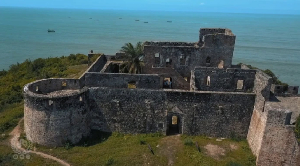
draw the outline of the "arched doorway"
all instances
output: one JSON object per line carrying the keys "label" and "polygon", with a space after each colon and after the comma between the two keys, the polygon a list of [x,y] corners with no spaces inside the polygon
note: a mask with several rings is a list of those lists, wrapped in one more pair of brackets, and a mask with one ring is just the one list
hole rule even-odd
{"label": "arched doorway", "polygon": [[165,134],[170,135],[174,135],[183,133],[181,131],[181,116],[179,114],[175,113],[168,113],[167,120],[168,121],[167,124],[168,124],[167,129],[167,133]]}

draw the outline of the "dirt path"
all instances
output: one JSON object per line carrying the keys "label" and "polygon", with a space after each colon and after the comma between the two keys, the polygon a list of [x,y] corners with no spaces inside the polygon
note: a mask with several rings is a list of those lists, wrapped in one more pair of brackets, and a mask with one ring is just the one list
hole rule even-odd
{"label": "dirt path", "polygon": [[162,139],[160,143],[161,144],[159,153],[160,153],[168,158],[168,166],[170,166],[174,165],[176,158],[176,156],[175,156],[178,149],[182,148],[183,145],[180,139],[180,135],[174,135],[172,136],[168,136]]}
{"label": "dirt path", "polygon": [[20,123],[23,119],[22,118],[19,122],[19,123],[10,134],[10,135],[12,138],[10,140],[11,147],[13,148],[15,152],[21,152],[32,153],[40,156],[47,159],[53,160],[61,164],[62,165],[66,166],[70,166],[71,165],[66,162],[53,156],[40,152],[28,150],[28,151],[22,148],[19,139],[21,131],[20,130]]}

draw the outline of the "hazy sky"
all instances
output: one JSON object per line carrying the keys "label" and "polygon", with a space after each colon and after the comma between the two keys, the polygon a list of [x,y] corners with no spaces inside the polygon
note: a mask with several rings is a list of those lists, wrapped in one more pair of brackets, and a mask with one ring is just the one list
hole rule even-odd
{"label": "hazy sky", "polygon": [[133,10],[151,10],[174,11],[188,11],[211,12],[250,13],[266,13],[281,14],[285,13],[290,14],[300,14],[300,0],[0,0],[0,6],[32,7],[51,8],[83,8],[100,9]]}

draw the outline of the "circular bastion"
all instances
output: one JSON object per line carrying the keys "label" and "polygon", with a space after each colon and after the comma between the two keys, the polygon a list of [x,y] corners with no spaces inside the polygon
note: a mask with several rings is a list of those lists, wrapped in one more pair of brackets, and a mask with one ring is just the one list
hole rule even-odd
{"label": "circular bastion", "polygon": [[24,86],[24,125],[27,138],[31,142],[47,146],[61,146],[68,142],[74,144],[79,142],[83,137],[87,136],[90,132],[88,116],[89,109],[88,104],[88,88],[81,88],[78,79],[43,79],[28,84]]}

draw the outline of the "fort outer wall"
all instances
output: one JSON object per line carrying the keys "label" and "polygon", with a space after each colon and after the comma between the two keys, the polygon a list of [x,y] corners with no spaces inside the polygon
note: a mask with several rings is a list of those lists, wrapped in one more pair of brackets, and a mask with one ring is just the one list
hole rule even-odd
{"label": "fort outer wall", "polygon": [[107,88],[99,87],[94,87],[89,90],[90,107],[92,120],[91,128],[107,132],[138,133],[150,133],[157,132],[168,133],[168,128],[174,115],[178,117],[179,129],[179,133],[193,135],[205,135],[215,137],[229,137],[234,135],[246,138],[250,122],[255,98],[255,94],[241,93],[236,93],[200,92],[177,91],[167,90],[128,89]]}
{"label": "fort outer wall", "polygon": [[268,165],[277,166],[300,166],[300,151],[298,143],[294,131],[294,125],[290,125],[291,115],[293,113],[287,110],[289,109],[281,107],[280,104],[281,103],[267,102],[265,106],[265,110],[262,114],[262,121],[265,127],[263,133],[260,149],[258,152],[257,157],[256,166],[264,166]]}
{"label": "fort outer wall", "polygon": [[[253,113],[251,119],[251,121],[247,138],[249,145],[253,153],[257,156],[260,150],[260,149],[265,128],[265,119],[264,108],[265,102],[269,100],[270,96],[270,90],[272,82],[271,77],[270,77],[258,69],[255,76],[254,87],[253,91],[254,91],[256,95],[254,108]],[[242,68],[248,69],[247,68],[247,67],[243,65]]]}
{"label": "fort outer wall", "polygon": [[46,80],[41,80],[28,84],[24,88],[24,125],[27,138],[30,142],[48,146],[62,146],[67,142],[76,143],[82,139],[82,137],[86,136],[90,133],[88,114],[89,110],[88,103],[88,88],[79,89],[79,79],[44,79]]}

